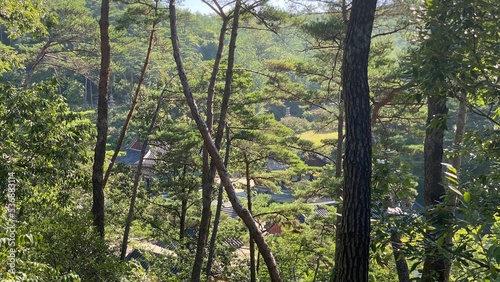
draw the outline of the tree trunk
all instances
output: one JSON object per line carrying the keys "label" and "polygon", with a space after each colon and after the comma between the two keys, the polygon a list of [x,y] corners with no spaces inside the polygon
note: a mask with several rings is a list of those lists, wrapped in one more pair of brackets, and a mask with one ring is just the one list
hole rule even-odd
{"label": "tree trunk", "polygon": [[[248,210],[243,207],[236,194],[228,172],[225,166],[214,141],[213,140],[206,124],[201,117],[198,107],[194,99],[193,94],[188,81],[180,53],[176,23],[176,17],[175,0],[170,0],[169,8],[171,37],[173,49],[173,53],[184,94],[190,109],[192,116],[195,121],[205,143],[205,145],[219,174],[221,181],[225,188],[231,203],[235,211],[245,224],[250,231],[258,246],[268,269],[271,281],[274,282],[282,281],[273,255],[261,232],[260,231],[257,224]],[[236,5],[240,4],[239,0]]]}
{"label": "tree trunk", "polygon": [[129,211],[127,216],[122,245],[120,258],[123,260],[125,259],[128,242],[129,233],[134,214],[135,204],[137,196],[137,191],[139,186],[139,182],[141,181],[143,162],[150,136],[155,126],[157,116],[159,111],[160,111],[163,94],[163,91],[158,100],[157,106],[153,116],[152,120],[145,137],[141,149],[140,156],[134,179],[134,183],[132,191],[131,201],[129,207]]}
{"label": "tree trunk", "polygon": [[101,7],[101,17],[99,23],[100,28],[101,52],[101,57],[98,94],[97,139],[94,152],[94,160],[92,173],[93,195],[92,213],[93,215],[93,223],[102,238],[104,238],[104,202],[103,179],[105,157],[108,126],[108,87],[110,68],[110,50],[109,27],[109,0],[102,0]]}
{"label": "tree trunk", "polygon": [[443,203],[445,194],[445,188],[442,183],[442,171],[443,141],[444,133],[446,126],[446,121],[445,116],[448,112],[445,97],[439,97],[431,96],[427,98],[428,110],[426,136],[424,146],[424,161],[425,185],[424,196],[427,207],[431,212],[426,214],[427,221],[435,228],[426,234],[433,244],[426,246],[426,255],[424,262],[422,281],[446,281],[445,269],[449,261],[440,251],[438,244],[439,237],[446,236],[450,218],[449,210],[436,206]]}
{"label": "tree trunk", "polygon": [[354,281],[359,282],[368,281],[370,235],[371,167],[371,160],[372,156],[371,143],[370,110],[368,75],[368,59],[370,48],[371,36],[376,6],[376,0],[353,0],[345,42],[342,69],[342,89],[344,94],[346,129],[346,138],[344,164],[344,182],[342,215],[340,228],[337,241],[334,277],[337,282]]}
{"label": "tree trunk", "polygon": [[187,200],[185,199],[184,198],[181,202],[181,212],[180,216],[179,233],[179,240],[181,241],[183,240],[186,228],[185,222],[186,224],[187,206]]}
{"label": "tree trunk", "polygon": [[215,93],[215,85],[216,83],[223,51],[224,45],[225,36],[229,19],[229,18],[224,16],[222,25],[220,30],[218,43],[218,47],[209,83],[207,94],[207,113],[206,111],[207,119],[207,125],[211,132],[213,125],[213,105]]}
{"label": "tree trunk", "polygon": [[[336,157],[335,172],[335,178],[339,178],[342,177],[343,155],[343,148],[344,136],[343,132],[344,122],[344,107],[342,96],[339,101],[339,111],[337,131],[338,135],[337,138],[337,147],[336,151],[337,155]],[[337,213],[335,227],[335,236],[336,242],[340,238],[339,231],[340,233],[341,224],[342,204],[343,190],[341,186],[337,185],[336,189],[337,209]]]}
{"label": "tree trunk", "polygon": [[401,282],[408,282],[410,281],[408,265],[403,253],[401,252],[402,242],[400,238],[398,233],[395,231],[391,233],[391,244],[395,261],[397,273],[398,275],[398,281]]}
{"label": "tree trunk", "polygon": [[[243,153],[245,165],[246,190],[247,196],[247,207],[249,212],[252,213],[252,196],[250,173],[250,162],[245,152]],[[250,233],[249,241],[250,261],[250,282],[255,282],[256,280],[256,271],[255,250],[255,246],[254,241]]]}
{"label": "tree trunk", "polygon": [[[217,204],[212,230],[211,238],[209,246],[209,251],[206,270],[207,280],[210,275],[213,262],[213,258],[215,253],[215,247],[218,229],[222,207],[223,199],[223,192],[224,187],[220,184],[218,193]],[[231,147],[229,126],[226,123],[226,148],[224,160],[224,164],[227,168],[229,160],[230,147]]]}
{"label": "tree trunk", "polygon": [[[211,161],[208,167],[208,155],[205,147],[204,151],[203,164],[202,212],[199,229],[195,259],[192,272],[191,281],[196,282],[200,281],[204,254],[209,231],[213,186],[215,174],[215,167]],[[220,113],[217,131],[215,137],[215,145],[218,151],[222,142],[230,95],[232,90],[231,86],[233,78],[233,71],[236,42],[239,20],[239,13],[241,5],[241,1],[236,1],[228,53],[228,65],[226,73],[226,78],[224,92],[220,109]],[[207,121],[210,127],[213,120],[213,113],[211,113],[213,107],[212,103],[214,94],[214,84],[216,79],[220,60],[214,66],[210,83],[209,88],[207,104]],[[219,43],[223,43],[223,37],[221,34]],[[222,47],[219,45],[218,51],[222,52]],[[222,33],[225,24],[223,22]],[[211,131],[211,126],[208,130]]]}
{"label": "tree trunk", "polygon": [[[224,41],[228,23],[230,18],[224,16],[219,35],[218,47],[209,83],[207,94],[207,98],[206,121],[209,132],[212,132],[214,115],[213,112],[213,105],[215,93],[215,88],[224,46]],[[214,224],[212,229],[212,233],[209,245],[207,264],[205,272],[208,280],[211,272],[215,248],[216,239],[222,206],[223,190],[222,184],[219,187],[216,211],[214,220]],[[210,164],[209,155],[207,150],[204,146],[203,151],[203,182],[202,187],[213,187],[213,183],[216,169],[209,165]],[[228,162],[229,142],[229,129],[226,127],[227,143],[225,162],[226,167]],[[197,261],[195,260],[194,264],[201,264],[204,257],[200,256]],[[207,197],[207,202],[202,203],[207,206],[211,205],[211,201],[209,202]],[[209,218],[207,215],[204,219]],[[210,191],[211,196],[212,191]]]}

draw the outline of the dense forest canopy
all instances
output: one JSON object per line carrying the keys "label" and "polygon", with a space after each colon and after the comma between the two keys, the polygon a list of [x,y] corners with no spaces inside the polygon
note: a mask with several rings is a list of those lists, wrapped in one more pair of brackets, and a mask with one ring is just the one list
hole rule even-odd
{"label": "dense forest canopy", "polygon": [[319,1],[200,0],[209,13],[191,12],[187,1],[89,0],[4,0],[0,9],[0,146],[1,160],[0,275],[2,281],[434,281],[500,281],[500,4],[495,0],[473,0]]}

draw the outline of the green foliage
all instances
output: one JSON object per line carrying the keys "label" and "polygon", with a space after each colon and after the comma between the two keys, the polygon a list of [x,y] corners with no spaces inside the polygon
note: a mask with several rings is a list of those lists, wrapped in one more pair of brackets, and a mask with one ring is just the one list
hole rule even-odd
{"label": "green foliage", "polygon": [[[293,131],[275,120],[272,115],[256,115],[252,108],[247,107],[243,110],[248,114],[237,116],[238,123],[231,122],[231,126],[233,133],[231,140],[232,150],[231,167],[233,171],[237,172],[241,175],[245,175],[245,171],[247,164],[250,171],[250,178],[254,180],[256,184],[267,187],[275,191],[280,191],[279,184],[289,183],[293,174],[299,174],[307,169],[295,150],[288,145],[290,141],[289,137],[293,135]],[[275,162],[287,168],[287,170],[272,168],[268,165],[270,161]],[[240,115],[242,112],[237,110],[233,112]]]}
{"label": "green foliage", "polygon": [[[85,113],[75,113],[70,110],[63,97],[56,93],[56,83],[41,83],[28,90],[21,90],[8,85],[2,85],[0,117],[1,126],[7,130],[2,131],[5,142],[0,148],[2,156],[1,176],[5,180],[8,173],[14,173],[16,186],[13,198],[9,198],[10,203],[15,198],[15,210],[7,214],[2,210],[0,237],[7,238],[12,232],[6,227],[12,224],[5,216],[17,219],[14,223],[16,243],[14,247],[16,258],[16,272],[12,279],[26,280],[30,279],[49,281],[103,281],[114,280],[127,270],[114,259],[105,244],[97,235],[85,210],[89,210],[89,196],[84,192],[90,183],[89,166],[89,146],[91,127],[90,121],[85,118]],[[1,249],[2,273],[7,274],[7,263],[12,246],[2,244]]]}
{"label": "green foliage", "polygon": [[[291,203],[293,204],[274,204],[255,212],[256,216],[260,213],[266,214],[265,218],[273,225],[278,224],[281,228],[282,234],[274,235],[270,236],[268,240],[275,256],[281,272],[285,281],[327,281],[333,264],[335,251],[334,225],[336,216],[334,207],[323,206],[320,208],[328,211],[324,217],[314,211],[316,207],[311,205]],[[259,275],[263,281],[266,281],[265,272],[260,271]],[[298,217],[306,218],[304,223],[299,223]]]}
{"label": "green foliage", "polygon": [[[111,247],[121,240],[121,232],[128,207],[134,168],[117,165],[106,190],[107,242],[98,240],[85,211],[89,210],[90,165],[92,126],[85,113],[76,113],[70,109],[93,109],[96,102],[98,58],[97,54],[99,1],[48,1],[46,10],[38,1],[6,1],[0,21],[10,38],[2,38],[0,66],[4,83],[0,85],[0,152],[2,159],[0,174],[4,179],[10,171],[19,176],[16,248],[17,280],[77,281],[185,281],[189,279],[196,239],[180,236],[181,212],[186,211],[184,229],[198,225],[200,212],[200,153],[202,142],[184,104],[169,52],[169,30],[164,22],[166,9],[160,1],[158,10],[144,2],[132,1],[112,2],[111,33],[113,56],[111,83],[110,146],[115,142],[137,83],[146,50],[146,40],[153,22],[157,23],[153,51],[136,114],[126,140],[144,135],[159,93],[164,90],[165,98],[151,146],[158,150],[156,166],[146,170],[154,175],[151,188],[140,190],[131,237],[131,246],[143,253],[150,269],[143,269],[138,262],[119,263]],[[421,37],[411,45],[418,51],[411,55],[416,88],[403,91],[382,108],[373,131],[376,144],[373,168],[373,223],[370,279],[377,281],[397,280],[389,239],[393,233],[399,234],[403,243],[403,253],[414,271],[421,270],[425,244],[430,244],[423,234],[430,229],[417,212],[410,209],[423,174],[422,145],[425,113],[420,100],[435,94],[453,97],[467,92],[474,114],[469,117],[475,129],[467,134],[464,146],[448,152],[450,156],[462,152],[465,167],[459,172],[449,170],[452,187],[459,195],[453,248],[448,251],[437,241],[436,248],[453,258],[452,280],[469,281],[475,277],[492,281],[498,280],[499,242],[498,188],[500,184],[498,116],[499,6],[495,1],[427,1],[426,9],[418,10]],[[333,165],[315,169],[305,166],[300,159],[317,150],[326,157],[331,157],[336,134],[311,136],[311,129],[318,133],[335,132],[341,104],[338,67],[345,27],[338,2],[328,3],[329,14],[288,18],[288,13],[267,7],[253,10],[259,21],[247,14],[239,31],[236,59],[240,67],[236,70],[228,120],[233,146],[229,167],[234,176],[243,176],[245,158],[249,165],[251,178],[259,184],[278,190],[283,186],[291,189],[298,202],[309,202],[318,197],[335,199],[335,190],[342,186],[342,178],[336,178]],[[282,236],[267,236],[285,281],[327,281],[333,266],[335,209],[330,208],[327,217],[318,217],[311,205],[271,203],[269,195],[253,195],[253,211],[259,222],[281,224]],[[200,109],[204,111],[208,81],[217,45],[220,20],[217,16],[194,15],[186,11],[179,11],[179,28],[188,75]],[[375,37],[369,64],[373,104],[377,103],[410,80],[406,52],[405,33]],[[243,248],[228,247],[225,239],[248,240],[248,233],[242,223],[223,214],[216,250],[215,272],[233,281],[248,280],[248,255]],[[385,33],[408,24],[410,1],[397,1],[379,6],[376,33]],[[8,247],[5,229],[7,219],[4,215],[0,221],[0,273],[7,273]],[[58,80],[54,82],[36,83],[27,91],[17,88],[32,67],[34,71],[33,81]],[[146,249],[156,240],[174,247],[159,254]],[[216,87],[216,106],[220,100],[225,73],[221,71]],[[284,170],[271,171],[267,167],[269,159],[279,161]],[[264,267],[258,271],[262,282],[269,280]],[[303,175],[313,176],[313,180],[291,181]],[[285,107],[290,107],[292,116],[276,121],[285,115]],[[401,214],[390,213],[388,208],[401,207]],[[306,223],[298,223],[297,215],[306,216]],[[445,126],[437,120],[430,126]],[[262,32],[262,27],[279,33]],[[484,122],[485,115],[492,123]]]}
{"label": "green foliage", "polygon": [[[0,15],[0,25],[3,25],[7,29],[7,33],[11,39],[16,38],[25,33],[30,33],[35,36],[43,34],[45,30],[41,20],[45,12],[41,1],[35,0],[6,0],[2,2],[2,11]],[[22,60],[18,55],[15,49],[8,45],[4,42],[0,42],[0,51],[2,52],[2,56],[0,56],[0,72],[8,71],[15,67],[20,67]]]}
{"label": "green foliage", "polygon": [[20,50],[26,60],[26,74],[24,79],[25,83],[30,84],[33,77],[36,81],[46,80],[50,77],[60,77],[59,73],[63,73],[64,77],[74,75],[74,73],[88,77],[98,62],[95,58],[97,54],[98,32],[98,26],[96,21],[92,18],[84,0],[68,2],[55,0],[49,2],[47,12],[42,19],[47,32],[42,36],[35,38],[24,36],[19,38],[15,43],[16,49]]}
{"label": "green foliage", "polygon": [[[0,167],[0,174],[4,177],[10,172],[15,172],[34,183],[42,183],[46,185],[64,184],[67,188],[73,185],[82,185],[83,176],[80,167],[88,162],[89,156],[86,151],[90,137],[91,122],[85,118],[86,113],[77,113],[70,111],[63,97],[56,93],[56,84],[52,83],[37,84],[33,89],[23,90],[7,85],[0,85],[0,123],[3,129],[0,136],[4,141],[0,147],[0,151],[2,155],[2,163]],[[29,194],[29,191],[23,191]]]}
{"label": "green foliage", "polygon": [[496,2],[490,1],[436,1],[427,3],[427,12],[422,15],[422,27],[420,31],[422,46],[414,58],[415,65],[413,72],[424,95],[437,94],[453,97],[457,97],[459,92],[464,92],[469,94],[473,103],[488,103],[496,101],[498,96],[498,86],[492,79],[498,75],[498,68],[494,66],[498,63],[498,52],[499,44],[495,28],[499,21],[496,12],[499,8]]}
{"label": "green foliage", "polygon": [[290,128],[294,130],[295,134],[299,134],[304,132],[310,130],[311,126],[310,122],[309,122],[305,119],[297,117],[293,117],[291,116],[289,117],[284,117],[280,119],[280,123],[281,123]]}
{"label": "green foliage", "polygon": [[0,24],[5,25],[9,31],[11,37],[17,37],[24,33],[30,32],[43,31],[43,28],[40,22],[44,11],[42,7],[42,2],[31,0],[23,0],[19,1],[11,0],[7,0],[2,3],[3,10],[0,19]]}
{"label": "green foliage", "polygon": [[[47,206],[39,207],[38,211],[40,215],[33,215],[28,219],[24,219],[15,225],[16,234],[15,253],[15,278],[24,281],[28,279],[36,279],[44,281],[105,281],[114,280],[121,276],[127,271],[124,265],[116,260],[103,241],[99,240],[97,234],[90,224],[91,220],[83,213],[73,204],[71,208],[64,210],[58,208],[49,210]],[[8,275],[8,269],[9,251],[13,248],[2,244],[1,248],[0,257],[2,264],[2,272]],[[2,231],[0,237],[7,238],[10,232]],[[3,231],[7,223],[3,217],[1,223]],[[36,217],[38,220],[30,221]]]}
{"label": "green foliage", "polygon": [[310,22],[307,22],[301,27],[316,40],[318,45],[329,44],[332,42],[339,43],[343,41],[345,33],[346,26],[341,17],[321,17],[323,18],[318,18]]}

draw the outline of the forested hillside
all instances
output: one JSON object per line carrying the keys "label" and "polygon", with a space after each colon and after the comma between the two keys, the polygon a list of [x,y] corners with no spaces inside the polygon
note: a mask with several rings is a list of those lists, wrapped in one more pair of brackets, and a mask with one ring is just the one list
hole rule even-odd
{"label": "forested hillside", "polygon": [[191,13],[181,1],[97,0],[3,0],[0,10],[0,93],[1,157],[0,278],[4,281],[447,281],[500,281],[500,4],[495,0],[299,1],[226,0],[202,0],[212,14]]}

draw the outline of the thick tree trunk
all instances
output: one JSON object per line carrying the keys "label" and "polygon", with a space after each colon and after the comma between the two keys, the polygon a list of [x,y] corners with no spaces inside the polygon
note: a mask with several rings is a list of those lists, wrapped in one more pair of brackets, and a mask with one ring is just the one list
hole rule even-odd
{"label": "thick tree trunk", "polygon": [[93,223],[102,238],[104,238],[104,202],[103,179],[105,157],[108,126],[108,87],[110,68],[110,50],[109,27],[109,0],[102,0],[101,9],[101,17],[99,22],[100,28],[101,52],[101,64],[99,77],[98,98],[97,135],[97,139],[94,154],[94,159],[92,175],[93,193],[93,202],[92,207]]}
{"label": "thick tree trunk", "polygon": [[338,234],[335,263],[335,281],[341,282],[350,281],[362,282],[368,281],[370,233],[371,170],[371,160],[372,156],[371,143],[370,110],[368,76],[368,57],[370,49],[371,36],[376,6],[376,0],[353,0],[345,43],[342,70],[342,87],[344,95],[346,128],[346,142],[345,147],[343,205],[341,223]]}
{"label": "thick tree trunk", "polygon": [[[170,0],[169,8],[170,16],[170,20],[171,38],[174,52],[173,53],[184,94],[191,111],[192,116],[196,123],[204,141],[207,149],[217,170],[228,195],[230,201],[235,211],[245,224],[250,231],[257,244],[267,266],[270,275],[271,281],[275,282],[282,281],[273,255],[261,232],[260,231],[257,224],[248,210],[243,207],[236,194],[228,172],[225,166],[214,141],[212,140],[210,132],[206,124],[202,118],[193,96],[191,88],[190,88],[180,53],[176,23],[176,17],[175,0]],[[241,4],[239,0],[237,5]]]}
{"label": "thick tree trunk", "polygon": [[[428,110],[426,136],[424,146],[424,164],[425,182],[424,198],[428,209],[443,203],[445,194],[445,188],[443,185],[442,171],[443,141],[444,133],[446,126],[446,121],[445,116],[448,112],[445,97],[437,97],[431,96],[427,98]],[[437,207],[426,215],[428,222],[435,228],[426,234],[433,244],[426,246],[426,256],[424,262],[422,281],[446,281],[445,269],[449,261],[441,252],[438,243],[439,238],[446,235],[451,216],[445,208],[441,207]]]}
{"label": "thick tree trunk", "polygon": [[140,156],[134,179],[134,182],[132,192],[131,201],[129,206],[129,210],[126,221],[124,233],[121,250],[121,260],[125,259],[130,229],[134,214],[135,204],[140,180],[141,181],[143,162],[150,136],[155,126],[157,116],[160,110],[162,101],[163,94],[162,92],[158,100],[157,106],[152,118],[151,123],[149,127],[143,142],[141,149]]}
{"label": "thick tree trunk", "polygon": [[[339,99],[339,104],[338,106],[339,112],[337,128],[337,141],[335,171],[335,178],[339,178],[342,177],[343,164],[344,150],[343,146],[344,142],[344,118],[345,114],[344,101],[344,93],[341,91]],[[336,246],[340,244],[338,241],[340,237],[342,207],[343,189],[340,185],[338,185],[335,192],[337,200],[337,211],[335,227],[335,233]],[[347,8],[345,0],[342,0],[341,4],[342,16],[344,24],[347,25],[348,23],[348,17]]]}

